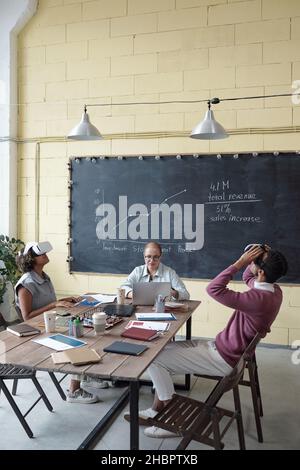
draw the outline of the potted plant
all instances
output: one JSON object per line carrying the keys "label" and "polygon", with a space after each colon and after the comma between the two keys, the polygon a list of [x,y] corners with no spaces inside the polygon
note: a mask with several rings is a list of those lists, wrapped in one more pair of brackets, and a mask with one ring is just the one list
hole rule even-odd
{"label": "potted plant", "polygon": [[0,235],[0,312],[7,323],[14,321],[18,318],[14,306],[14,286],[21,275],[16,264],[15,258],[17,254],[24,246],[24,242],[18,239],[7,237],[9,236]]}

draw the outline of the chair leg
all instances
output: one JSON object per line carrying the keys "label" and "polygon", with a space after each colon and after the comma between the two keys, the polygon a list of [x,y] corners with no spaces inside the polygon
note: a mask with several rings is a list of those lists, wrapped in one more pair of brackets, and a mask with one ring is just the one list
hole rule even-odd
{"label": "chair leg", "polygon": [[261,402],[260,398],[258,397],[257,390],[257,383],[255,379],[255,375],[254,370],[252,366],[249,361],[248,368],[250,383],[250,385],[252,397],[253,406],[256,425],[258,440],[258,441],[262,443],[263,441],[263,435],[260,417],[261,416],[260,411],[262,412],[262,407],[260,410],[259,402]]}
{"label": "chair leg", "polygon": [[33,438],[33,433],[26,421],[17,405],[11,395],[3,380],[0,379],[0,387],[3,391],[4,394],[12,408],[20,422],[23,427],[29,438]]}
{"label": "chair leg", "polygon": [[34,375],[32,378],[31,378],[35,386],[44,402],[49,411],[53,411],[53,408],[48,399],[46,395],[38,381]]}
{"label": "chair leg", "polygon": [[59,394],[64,401],[66,400],[66,396],[61,386],[60,387],[60,383],[57,379],[54,373],[53,372],[49,372],[49,375],[55,386]]}
{"label": "chair leg", "polygon": [[240,450],[246,450],[245,439],[243,423],[242,416],[241,405],[239,391],[238,386],[237,386],[233,388],[233,394],[235,407],[236,419],[238,434]]}
{"label": "chair leg", "polygon": [[189,443],[191,442],[192,438],[188,435],[186,435],[180,442],[176,449],[177,450],[185,450]]}
{"label": "chair leg", "polygon": [[12,394],[14,397],[17,393],[18,379],[14,379],[13,381]]}
{"label": "chair leg", "polygon": [[255,355],[253,359],[248,363],[248,367],[252,368],[254,372],[255,383],[256,387],[256,392],[258,400],[259,412],[260,416],[263,417],[263,411],[261,394],[259,381],[258,374],[258,369],[256,360]]}
{"label": "chair leg", "polygon": [[214,444],[214,449],[217,450],[222,450],[223,446],[222,446],[220,430],[219,424],[218,411],[215,409],[214,408],[211,412],[212,427]]}

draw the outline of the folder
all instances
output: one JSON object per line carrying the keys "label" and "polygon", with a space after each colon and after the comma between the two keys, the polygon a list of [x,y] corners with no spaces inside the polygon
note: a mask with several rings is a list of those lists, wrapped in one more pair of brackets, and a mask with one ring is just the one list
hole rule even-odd
{"label": "folder", "polygon": [[155,338],[159,336],[157,330],[151,330],[143,328],[133,327],[131,327],[127,329],[121,334],[121,336],[139,340],[146,341],[150,341]]}
{"label": "folder", "polygon": [[146,350],[148,349],[148,346],[144,345],[137,344],[119,341],[115,341],[115,342],[107,346],[103,349],[103,351],[108,352],[127,355],[132,355],[137,356],[141,354]]}
{"label": "folder", "polygon": [[74,365],[80,365],[100,362],[101,358],[95,350],[86,348],[78,348],[65,351],[53,353],[51,354],[54,364],[72,363]]}

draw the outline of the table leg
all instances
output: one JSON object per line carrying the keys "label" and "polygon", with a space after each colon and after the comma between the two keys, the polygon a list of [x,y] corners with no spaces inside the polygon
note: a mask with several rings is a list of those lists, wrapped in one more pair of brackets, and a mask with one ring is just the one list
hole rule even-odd
{"label": "table leg", "polygon": [[139,450],[139,421],[138,416],[139,394],[139,381],[131,381],[130,384],[130,450]]}
{"label": "table leg", "polygon": [[[191,317],[187,320],[186,325],[186,340],[190,340],[191,339],[192,323],[192,317]],[[189,391],[190,390],[191,380],[191,376],[190,374],[186,374],[185,377],[185,385],[184,389]]]}
{"label": "table leg", "polygon": [[102,418],[99,422],[79,446],[76,450],[85,450],[93,448],[99,441],[100,439],[105,433],[112,423],[117,417],[126,405],[128,402],[129,393],[129,389],[127,387],[126,389],[109,410]]}

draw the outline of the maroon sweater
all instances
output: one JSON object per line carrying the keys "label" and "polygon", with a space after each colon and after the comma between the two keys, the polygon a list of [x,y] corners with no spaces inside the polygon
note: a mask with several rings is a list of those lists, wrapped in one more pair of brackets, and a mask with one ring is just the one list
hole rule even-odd
{"label": "maroon sweater", "polygon": [[282,301],[282,292],[280,288],[277,284],[273,284],[274,288],[274,293],[268,291],[255,288],[254,285],[255,278],[248,266],[243,275],[243,279],[251,289],[242,293],[233,291],[227,288],[227,285],[238,270],[232,265],[227,268],[212,280],[207,287],[207,291],[209,295],[220,303],[224,305],[235,309],[225,329],[218,334],[215,341],[216,347],[219,353],[230,366],[234,367],[244,350],[258,331],[263,338],[270,331],[270,327],[278,314]]}

